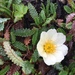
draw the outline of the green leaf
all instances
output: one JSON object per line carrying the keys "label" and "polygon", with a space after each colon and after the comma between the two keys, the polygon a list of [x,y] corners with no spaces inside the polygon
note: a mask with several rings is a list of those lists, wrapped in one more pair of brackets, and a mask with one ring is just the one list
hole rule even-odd
{"label": "green leaf", "polygon": [[45,12],[47,17],[50,13],[49,14],[50,10],[49,12],[50,6],[50,0],[47,0],[46,9],[45,8],[46,11]]}
{"label": "green leaf", "polygon": [[36,62],[37,61],[39,57],[38,52],[39,51],[35,50],[31,58],[30,62]]}
{"label": "green leaf", "polygon": [[31,16],[37,25],[39,25],[39,17],[37,12],[34,6],[30,3],[28,3],[29,12]]}
{"label": "green leaf", "polygon": [[55,64],[54,67],[55,68],[60,71],[64,69],[63,68],[62,64],[58,63],[59,64]]}
{"label": "green leaf", "polygon": [[4,63],[4,62],[1,58],[0,60],[0,65],[3,65]]}
{"label": "green leaf", "polygon": [[68,6],[66,5],[64,6],[64,10],[68,13],[72,13],[72,9]]}
{"label": "green leaf", "polygon": [[68,75],[68,72],[64,70],[60,71],[59,75]]}
{"label": "green leaf", "polygon": [[0,18],[0,23],[3,23],[7,21],[8,20],[10,19],[8,18]]}
{"label": "green leaf", "polygon": [[72,62],[69,66],[70,71],[72,68],[75,68],[75,62]]}
{"label": "green leaf", "polygon": [[13,18],[12,17],[12,11],[6,7],[2,5],[0,5],[0,13],[4,16]]}
{"label": "green leaf", "polygon": [[23,54],[19,51],[15,51],[16,54],[21,57],[22,55]]}
{"label": "green leaf", "polygon": [[2,47],[1,45],[0,47],[0,55],[2,56],[6,56],[6,54],[3,48]]}
{"label": "green leaf", "polygon": [[[13,4],[13,10],[14,18],[15,16],[14,22],[18,22],[17,21],[22,19],[23,16],[27,13],[28,7],[26,6],[23,5],[25,4]],[[18,8],[19,8],[19,9],[18,10]]]}
{"label": "green leaf", "polygon": [[7,71],[8,72],[10,68],[10,66],[6,66],[5,68],[0,71],[0,75],[6,75]]}
{"label": "green leaf", "polygon": [[66,23],[66,28],[69,29],[73,28],[72,27],[72,22],[71,22],[67,24]]}
{"label": "green leaf", "polygon": [[50,13],[52,14],[56,13],[56,8],[57,8],[56,4],[50,3]]}
{"label": "green leaf", "polygon": [[13,0],[13,3],[15,4],[19,4],[23,1],[21,0]]}
{"label": "green leaf", "polygon": [[23,51],[26,51],[26,46],[22,43],[18,41],[17,41],[12,44],[14,47]]}
{"label": "green leaf", "polygon": [[68,34],[70,35],[67,35],[66,40],[67,41],[71,41],[72,39],[72,34]]}
{"label": "green leaf", "polygon": [[4,23],[0,23],[0,31],[3,31],[4,27]]}
{"label": "green leaf", "polygon": [[48,24],[53,20],[54,20],[54,19],[56,15],[56,13],[52,16],[51,16],[48,18],[46,20],[42,26],[46,26]]}
{"label": "green leaf", "polygon": [[25,74],[30,74],[34,69],[34,65],[29,62],[30,61],[25,61],[23,64],[22,69]]}
{"label": "green leaf", "polygon": [[65,33],[64,29],[60,28],[58,28],[57,31],[63,33],[65,35],[66,35],[66,31]]}
{"label": "green leaf", "polygon": [[17,29],[19,30],[14,30],[14,34],[17,36],[26,37],[33,35],[35,33],[35,29],[32,30],[28,29]]}
{"label": "green leaf", "polygon": [[17,71],[12,75],[19,75],[21,74]]}
{"label": "green leaf", "polygon": [[41,10],[40,15],[43,21],[45,21],[46,18],[44,10]]}
{"label": "green leaf", "polygon": [[12,32],[10,33],[11,37],[11,42],[14,43],[15,43],[16,39],[16,37],[14,33]]}
{"label": "green leaf", "polygon": [[38,28],[32,38],[32,44],[35,45],[36,45],[36,44],[38,41]]}

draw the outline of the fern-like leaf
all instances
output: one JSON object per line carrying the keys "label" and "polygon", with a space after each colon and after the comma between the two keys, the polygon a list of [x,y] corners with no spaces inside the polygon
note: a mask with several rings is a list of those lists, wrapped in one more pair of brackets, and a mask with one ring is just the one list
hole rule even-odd
{"label": "fern-like leaf", "polygon": [[14,30],[14,34],[17,36],[26,37],[33,35],[35,32],[35,30],[25,29],[17,29],[19,30]]}
{"label": "fern-like leaf", "polygon": [[22,66],[23,62],[22,58],[19,57],[14,51],[11,47],[9,41],[4,41],[3,43],[4,49],[6,53],[12,62],[17,65]]}

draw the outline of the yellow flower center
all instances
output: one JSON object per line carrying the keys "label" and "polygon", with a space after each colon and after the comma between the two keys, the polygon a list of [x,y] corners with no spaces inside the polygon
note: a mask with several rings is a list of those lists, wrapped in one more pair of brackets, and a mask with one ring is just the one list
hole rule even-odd
{"label": "yellow flower center", "polygon": [[50,54],[51,52],[51,54],[55,52],[56,50],[56,45],[51,41],[47,41],[44,45],[43,47],[45,52]]}

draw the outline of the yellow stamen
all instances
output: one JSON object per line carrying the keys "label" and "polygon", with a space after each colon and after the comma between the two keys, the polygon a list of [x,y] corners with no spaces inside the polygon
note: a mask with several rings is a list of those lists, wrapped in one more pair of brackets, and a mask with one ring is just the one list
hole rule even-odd
{"label": "yellow stamen", "polygon": [[56,50],[56,45],[51,41],[47,41],[44,45],[43,47],[45,52],[51,54],[55,52]]}

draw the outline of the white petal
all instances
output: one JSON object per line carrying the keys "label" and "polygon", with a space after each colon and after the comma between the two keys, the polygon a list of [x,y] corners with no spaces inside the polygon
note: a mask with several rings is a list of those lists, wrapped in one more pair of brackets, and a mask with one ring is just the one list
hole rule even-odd
{"label": "white petal", "polygon": [[51,29],[47,31],[47,34],[50,40],[51,40],[51,39],[53,36],[54,35],[57,33],[56,29]]}
{"label": "white petal", "polygon": [[63,44],[63,45],[57,47],[57,50],[62,52],[64,56],[68,53],[68,47],[67,46]]}
{"label": "white petal", "polygon": [[47,32],[43,31],[41,34],[40,39],[41,40],[46,42],[48,38]]}
{"label": "white petal", "polygon": [[56,59],[56,61],[57,63],[62,61],[64,58],[64,56],[62,52],[60,51],[56,51],[54,54],[54,55]]}
{"label": "white petal", "polygon": [[44,62],[48,65],[54,65],[56,63],[56,59],[53,55],[49,55],[47,58],[43,58]]}
{"label": "white petal", "polygon": [[47,57],[47,55],[44,51],[43,48],[43,44],[40,40],[37,45],[37,49],[40,56],[45,57]]}
{"label": "white petal", "polygon": [[55,44],[60,45],[62,45],[66,40],[66,36],[62,33],[58,33],[54,35],[52,39],[53,40]]}

